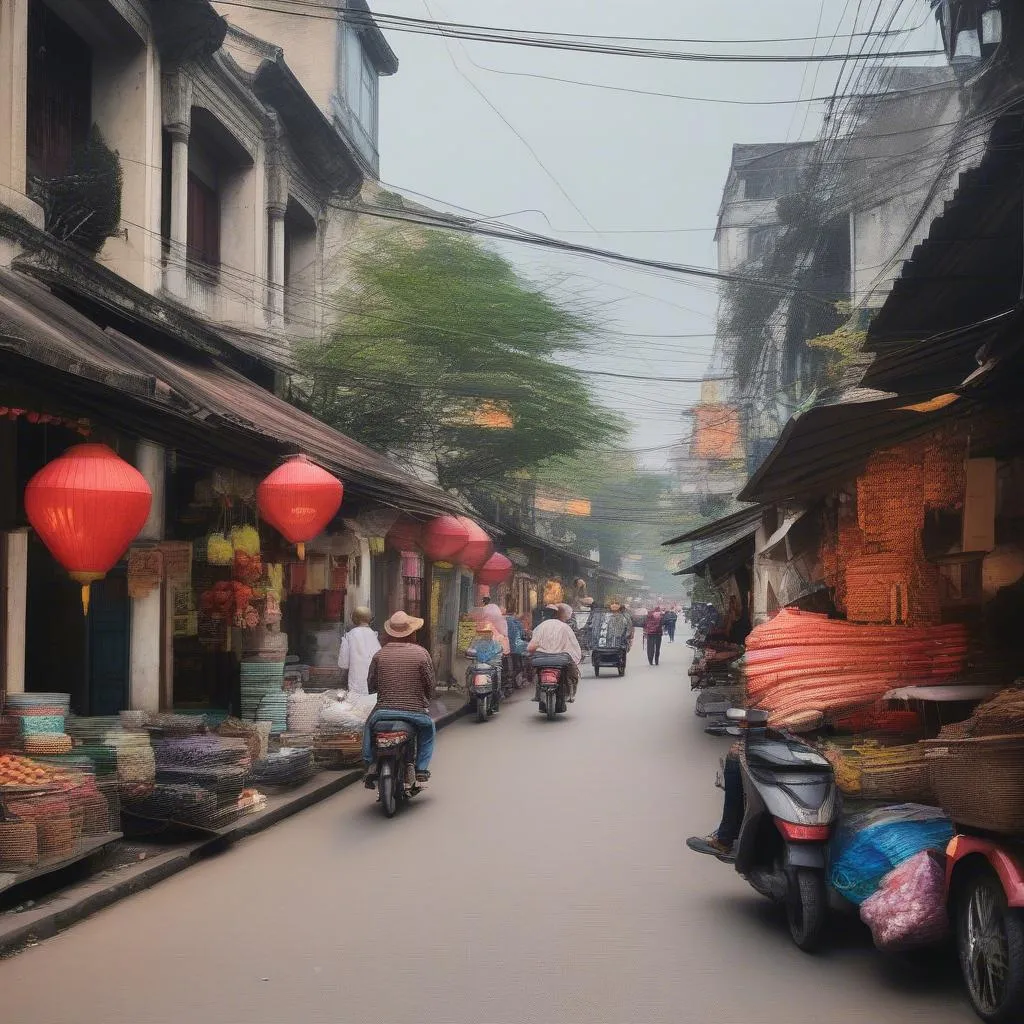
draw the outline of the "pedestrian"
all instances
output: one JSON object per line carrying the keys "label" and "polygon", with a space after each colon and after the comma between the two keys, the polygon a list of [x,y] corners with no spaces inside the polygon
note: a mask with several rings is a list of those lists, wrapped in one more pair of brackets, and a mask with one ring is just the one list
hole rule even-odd
{"label": "pedestrian", "polygon": [[429,703],[436,691],[436,680],[433,662],[429,652],[417,643],[417,632],[424,626],[424,620],[398,611],[388,619],[384,629],[389,641],[373,658],[368,671],[368,691],[378,695],[377,707],[367,720],[363,740],[363,760],[368,766],[365,783],[369,789],[375,784],[372,731],[374,721],[383,717],[397,718],[416,727],[418,739],[415,780],[418,785],[430,779],[429,767],[435,743],[436,729],[429,711]]}
{"label": "pedestrian", "polygon": [[671,607],[663,613],[663,620],[664,630],[668,637],[670,643],[674,643],[674,639],[678,616],[674,608]]}
{"label": "pedestrian", "polygon": [[663,627],[662,612],[660,607],[655,607],[646,617],[644,628],[649,665],[654,666],[660,664],[660,654],[662,639]]}
{"label": "pedestrian", "polygon": [[370,608],[360,606],[355,609],[352,616],[352,627],[342,638],[338,659],[338,668],[348,674],[344,684],[350,692],[361,696],[368,695],[368,675],[371,659],[382,648],[377,634],[370,626],[372,615]]}

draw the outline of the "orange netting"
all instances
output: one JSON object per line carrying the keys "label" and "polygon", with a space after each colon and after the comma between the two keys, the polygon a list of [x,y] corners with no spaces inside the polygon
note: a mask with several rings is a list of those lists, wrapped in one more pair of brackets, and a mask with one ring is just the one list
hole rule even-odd
{"label": "orange netting", "polygon": [[785,609],[771,621],[754,629],[748,638],[742,673],[751,704],[769,710],[774,724],[817,724],[826,717],[839,717],[874,705],[887,691],[898,686],[943,684],[955,680],[962,672],[968,649],[967,629],[961,624],[922,627],[863,625],[831,619],[824,615]]}

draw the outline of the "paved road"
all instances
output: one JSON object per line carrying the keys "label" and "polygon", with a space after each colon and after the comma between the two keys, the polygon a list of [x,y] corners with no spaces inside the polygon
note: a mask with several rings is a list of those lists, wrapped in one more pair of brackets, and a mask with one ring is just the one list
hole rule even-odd
{"label": "paved road", "polygon": [[949,960],[923,968],[874,953],[859,926],[840,927],[832,951],[811,959],[792,948],[775,913],[724,866],[686,851],[685,835],[714,825],[721,802],[711,780],[722,743],[699,732],[684,674],[689,648],[669,645],[659,669],[633,658],[626,678],[585,679],[579,700],[564,719],[546,723],[529,702],[519,702],[486,726],[463,720],[441,734],[432,790],[391,823],[379,816],[370,794],[357,787],[0,965],[0,1019],[6,1024],[308,1024],[373,1021],[389,1024],[683,1024],[968,1024],[972,1021]]}

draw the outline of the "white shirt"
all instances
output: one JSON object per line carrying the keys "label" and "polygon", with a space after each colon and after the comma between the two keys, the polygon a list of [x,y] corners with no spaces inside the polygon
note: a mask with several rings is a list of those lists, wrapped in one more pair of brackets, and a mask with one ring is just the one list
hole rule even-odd
{"label": "white shirt", "polygon": [[569,624],[558,619],[549,619],[542,622],[534,629],[528,649],[531,653],[556,654],[569,654],[578,665],[582,659],[582,652],[575,633]]}
{"label": "white shirt", "polygon": [[377,635],[369,626],[358,626],[346,633],[342,640],[339,654],[338,663],[340,669],[348,669],[348,688],[351,692],[364,695],[368,693],[368,671],[372,658],[381,648]]}

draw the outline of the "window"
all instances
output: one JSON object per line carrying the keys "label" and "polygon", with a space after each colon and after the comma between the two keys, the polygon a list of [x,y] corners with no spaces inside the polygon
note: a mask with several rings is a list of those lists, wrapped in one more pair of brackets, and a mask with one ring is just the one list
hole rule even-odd
{"label": "window", "polygon": [[220,198],[216,190],[201,179],[195,174],[190,172],[188,176],[188,208],[187,242],[189,258],[202,263],[211,268],[219,267],[220,260]]}
{"label": "window", "polygon": [[776,234],[775,227],[758,227],[750,230],[748,234],[748,259],[752,261],[760,258],[766,254],[773,246]]}
{"label": "window", "polygon": [[370,141],[376,144],[377,138],[378,103],[378,76],[376,70],[364,50],[358,32],[350,26],[344,26],[344,53],[343,57],[345,74],[344,98],[355,119]]}
{"label": "window", "polygon": [[84,41],[39,0],[34,0],[29,9],[27,105],[27,168],[30,176],[46,179],[62,177],[68,173],[73,151],[87,140],[91,124],[92,52]]}

